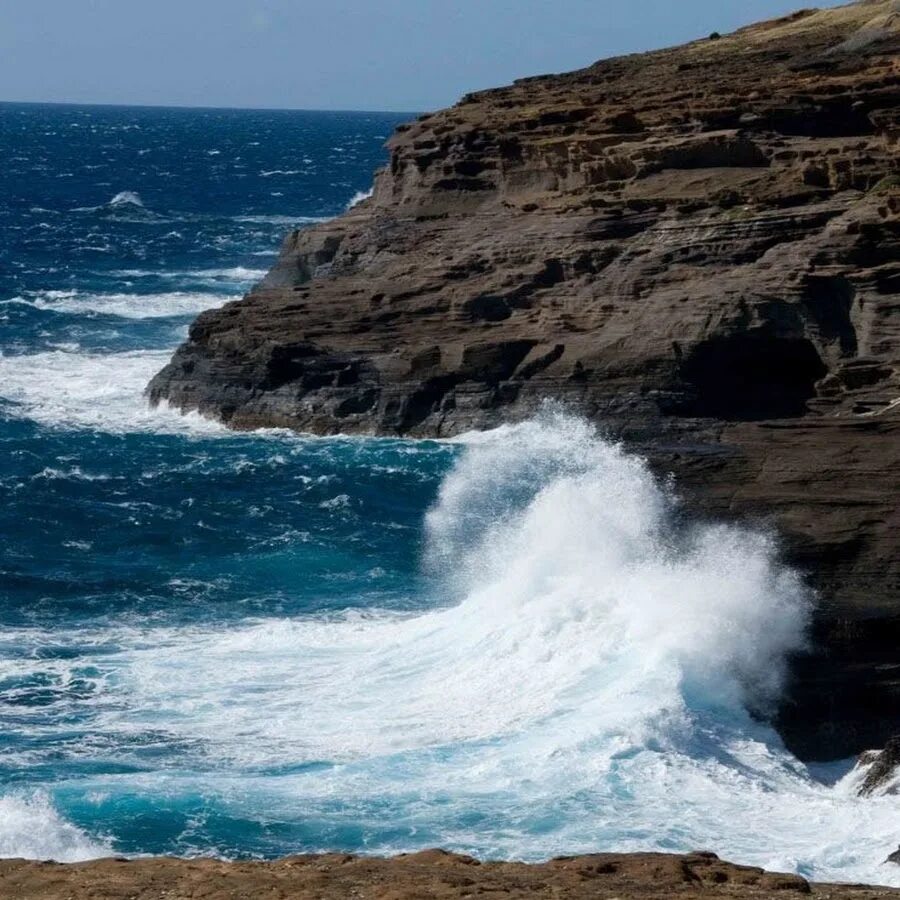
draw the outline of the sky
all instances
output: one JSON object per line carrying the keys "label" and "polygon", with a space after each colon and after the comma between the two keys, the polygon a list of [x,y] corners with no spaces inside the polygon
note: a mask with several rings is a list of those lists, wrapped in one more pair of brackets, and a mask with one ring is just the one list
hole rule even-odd
{"label": "sky", "polygon": [[[421,111],[448,106],[468,91],[505,84],[518,77],[575,69],[607,56],[671,45],[792,11],[804,4],[797,0],[281,0],[0,0],[0,100],[228,107]],[[837,0],[819,0],[819,6],[837,6]]]}

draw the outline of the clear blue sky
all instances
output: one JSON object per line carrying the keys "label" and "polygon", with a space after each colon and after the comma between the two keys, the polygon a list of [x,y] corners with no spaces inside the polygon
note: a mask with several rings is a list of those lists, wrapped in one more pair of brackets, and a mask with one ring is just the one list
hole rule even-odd
{"label": "clear blue sky", "polygon": [[[670,45],[791,11],[803,5],[802,0],[285,0],[0,0],[0,100],[418,111],[446,106],[469,90],[504,84],[520,76],[570,70],[610,55]],[[819,5],[836,6],[835,0],[821,0]]]}

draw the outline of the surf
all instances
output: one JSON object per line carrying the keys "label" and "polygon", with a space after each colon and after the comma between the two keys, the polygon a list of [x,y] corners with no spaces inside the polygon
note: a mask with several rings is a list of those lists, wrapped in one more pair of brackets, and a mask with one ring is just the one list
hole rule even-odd
{"label": "surf", "polygon": [[[823,785],[786,751],[765,718],[779,697],[788,654],[803,648],[813,600],[798,574],[782,566],[774,537],[734,526],[689,524],[670,490],[634,457],[582,420],[550,409],[535,420],[445,444],[404,445],[417,458],[452,450],[451,461],[422,520],[422,571],[428,575],[408,610],[381,608],[371,600],[341,612],[154,627],[101,622],[95,638],[99,652],[59,657],[57,668],[95,671],[91,732],[109,743],[121,765],[158,728],[179,752],[178,767],[143,773],[139,798],[118,777],[91,778],[97,821],[106,821],[114,802],[152,809],[174,790],[185,817],[195,816],[192,797],[214,796],[218,814],[251,824],[265,811],[298,836],[312,826],[321,837],[305,848],[398,852],[438,844],[478,855],[540,859],[567,851],[709,848],[737,860],[825,879],[891,880],[879,864],[891,847],[892,798],[859,801],[847,784]],[[381,441],[298,438],[310,453],[354,454],[355,466],[380,466]],[[344,491],[345,503],[318,507],[336,521],[360,501]],[[230,855],[211,823],[194,838]]]}
{"label": "surf", "polygon": [[225,426],[195,413],[185,416],[164,404],[154,408],[149,407],[144,396],[146,385],[153,376],[170,358],[170,350],[136,350],[118,353],[91,353],[76,346],[28,354],[0,354],[0,413],[15,419],[25,419],[53,429],[94,429],[110,433],[150,432],[156,433],[205,434],[225,433]]}

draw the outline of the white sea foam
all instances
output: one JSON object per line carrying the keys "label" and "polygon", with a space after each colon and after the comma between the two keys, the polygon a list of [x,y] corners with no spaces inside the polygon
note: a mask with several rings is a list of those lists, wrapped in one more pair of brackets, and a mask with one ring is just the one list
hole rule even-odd
{"label": "white sea foam", "polygon": [[101,214],[124,221],[146,222],[163,220],[161,216],[147,208],[139,194],[133,191],[127,190],[115,194],[107,203],[95,206],[78,207],[73,211],[77,212]]}
{"label": "white sea foam", "polygon": [[130,206],[143,208],[144,204],[139,194],[132,191],[122,191],[115,195],[109,202],[109,206],[114,207]]}
{"label": "white sea foam", "polygon": [[[444,483],[438,505],[429,515],[431,558],[450,571],[459,604],[416,617],[370,616],[349,622],[277,622],[213,637],[191,636],[191,646],[212,654],[200,682],[230,708],[235,728],[258,737],[251,754],[304,750],[310,759],[354,756],[515,734],[535,727],[574,703],[581,712],[557,739],[566,744],[602,734],[626,735],[639,746],[660,717],[689,729],[693,713],[715,710],[746,724],[745,704],[764,707],[779,691],[785,654],[801,645],[809,604],[798,576],[776,565],[773,545],[766,537],[722,526],[676,535],[669,532],[668,501],[641,461],[594,437],[586,424],[565,424],[520,426],[472,449]],[[242,723],[231,690],[241,693],[259,679],[298,686],[288,719],[260,718],[250,706]],[[162,642],[146,660],[139,687],[150,707],[171,696],[170,676],[185,664],[197,666],[197,654],[179,663]],[[623,691],[634,697],[628,706],[609,702]],[[530,484],[533,496],[522,498],[522,484]]]}
{"label": "white sea foam", "polygon": [[31,477],[32,480],[67,480],[91,482],[106,481],[110,479],[110,475],[100,474],[92,474],[84,472],[79,466],[73,466],[66,469],[60,469],[52,467],[46,467],[42,470]]}
{"label": "white sea foam", "polygon": [[288,176],[302,174],[303,170],[293,169],[295,170],[276,169],[274,170],[264,170],[259,172],[260,176],[266,178],[276,176]]}
{"label": "white sea foam", "polygon": [[157,278],[183,281],[204,281],[209,279],[245,283],[255,281],[264,277],[267,273],[267,269],[250,268],[242,266],[231,266],[233,267],[181,270],[129,269],[117,270],[109,274],[122,278]]}
{"label": "white sea foam", "polygon": [[224,426],[195,414],[185,416],[165,406],[150,408],[143,393],[148,382],[169,360],[172,351],[136,351],[123,353],[101,354],[57,350],[29,355],[0,355],[0,402],[6,401],[12,413],[47,426],[66,428],[88,428],[118,433],[141,431],[208,434],[225,433]]}
{"label": "white sea foam", "polygon": [[[130,735],[154,723],[199,755],[185,764],[199,771],[213,759],[215,770],[191,788],[229,796],[234,815],[334,816],[356,827],[388,814],[399,836],[368,848],[389,852],[434,843],[483,853],[532,858],[602,849],[712,849],[731,859],[826,879],[900,883],[900,873],[880,863],[898,843],[898,798],[858,799],[847,781],[825,787],[783,749],[773,730],[751,718],[747,707],[765,709],[780,691],[786,654],[802,646],[811,601],[798,576],[780,565],[771,539],[739,528],[679,526],[670,499],[641,461],[603,440],[587,424],[556,414],[470,439],[427,518],[428,561],[445,587],[430,611],[407,615],[371,612],[330,619],[266,620],[217,629],[107,627],[96,668],[116,671],[95,703],[97,733]],[[304,774],[295,768],[311,762],[335,763]]]}
{"label": "white sea foam", "polygon": [[251,224],[267,224],[295,226],[320,223],[328,221],[333,217],[288,216],[290,215],[245,215],[234,217],[234,221]]}
{"label": "white sea foam", "polygon": [[73,291],[50,290],[30,293],[7,302],[28,304],[38,309],[74,314],[85,313],[95,313],[133,319],[160,318],[194,316],[204,310],[218,307],[231,300],[238,299],[233,295],[213,294],[201,292],[179,291],[143,295],[131,293],[96,293]]}
{"label": "white sea foam", "polygon": [[0,796],[0,857],[8,858],[13,857],[64,862],[75,862],[111,855],[112,851],[108,844],[91,838],[83,831],[63,818],[46,795],[40,793]]}
{"label": "white sea foam", "polygon": [[366,191],[357,191],[349,201],[346,208],[349,210],[366,200],[372,197],[374,192],[374,187]]}

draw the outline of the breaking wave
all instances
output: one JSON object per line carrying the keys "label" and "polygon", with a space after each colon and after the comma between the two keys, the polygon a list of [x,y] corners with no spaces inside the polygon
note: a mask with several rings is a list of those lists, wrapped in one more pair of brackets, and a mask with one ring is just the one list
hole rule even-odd
{"label": "breaking wave", "polygon": [[39,291],[28,296],[15,298],[7,303],[20,303],[32,306],[36,309],[73,314],[91,313],[131,319],[166,318],[193,316],[205,310],[217,307],[237,298],[232,295],[218,295],[199,292],[181,291],[153,294],[113,293],[106,294],[61,290]]}
{"label": "breaking wave", "polygon": [[366,200],[372,197],[374,193],[374,187],[366,191],[357,191],[347,203],[347,210],[349,210]]}
{"label": "breaking wave", "polygon": [[[115,820],[122,809],[176,808],[192,825],[190,840],[157,851],[223,850],[215,822],[242,822],[251,834],[262,822],[278,821],[296,847],[396,852],[438,845],[484,856],[535,859],[576,852],[711,849],[730,859],[825,879],[900,880],[879,864],[897,843],[895,798],[857,799],[849,781],[823,785],[787,752],[762,718],[781,691],[786,655],[803,646],[812,600],[797,574],[782,566],[771,538],[739,527],[685,525],[677,515],[677,501],[654,479],[644,462],[603,439],[588,423],[551,411],[530,422],[463,439],[425,520],[423,563],[431,575],[409,611],[381,609],[369,602],[354,612],[159,625],[108,620],[72,633],[9,630],[9,646],[54,645],[52,660],[19,659],[9,674],[25,679],[36,665],[59,685],[62,703],[69,685],[90,674],[90,754],[103,745],[111,760],[130,765],[143,742],[177,749],[177,766],[143,771],[138,789],[109,775],[92,779],[81,789],[98,798],[79,813],[100,824]],[[380,464],[381,443],[306,439],[299,460],[351,453],[356,466]],[[341,490],[343,501],[315,507],[336,522],[361,501]],[[453,445],[409,445],[409,453],[446,455]],[[35,854],[23,831],[15,853]],[[54,829],[70,834],[44,805]]]}
{"label": "breaking wave", "polygon": [[148,406],[143,392],[150,380],[171,358],[171,350],[97,354],[87,353],[76,350],[55,350],[27,355],[0,355],[0,411],[15,417],[29,419],[45,426],[67,429],[89,428],[115,433],[144,432],[216,434],[225,432],[224,426],[195,414],[185,416],[163,405],[155,409]]}
{"label": "breaking wave", "polygon": [[89,213],[99,218],[127,222],[145,223],[163,221],[165,217],[146,207],[140,195],[133,191],[126,190],[118,193],[111,198],[107,203],[95,206],[76,207],[74,211],[80,213]]}
{"label": "breaking wave", "polygon": [[306,224],[314,224],[328,221],[334,217],[328,216],[321,217],[280,215],[242,215],[234,217],[234,221],[243,223],[256,224],[267,224],[293,226],[295,227]]}
{"label": "breaking wave", "polygon": [[77,862],[112,855],[110,844],[92,838],[64,818],[45,794],[37,792],[30,795],[25,794],[0,797],[0,858],[52,859],[61,862]]}
{"label": "breaking wave", "polygon": [[229,266],[231,267],[172,271],[148,269],[128,269],[116,270],[110,274],[122,278],[153,278],[183,281],[205,281],[209,280],[231,282],[238,284],[245,284],[260,280],[266,275],[268,270],[241,266]]}
{"label": "breaking wave", "polygon": [[139,194],[132,191],[122,191],[117,194],[110,200],[108,205],[114,208],[131,207],[144,208],[144,204]]}

